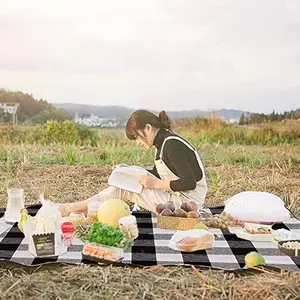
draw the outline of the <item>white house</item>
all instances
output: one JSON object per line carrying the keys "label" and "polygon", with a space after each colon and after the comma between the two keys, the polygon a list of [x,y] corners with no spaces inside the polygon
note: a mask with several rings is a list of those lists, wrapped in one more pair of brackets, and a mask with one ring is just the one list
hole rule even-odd
{"label": "white house", "polygon": [[19,106],[19,103],[0,103],[0,109],[1,107],[4,111],[4,113],[15,114]]}
{"label": "white house", "polygon": [[117,127],[118,123],[117,125],[117,122],[111,121],[110,121],[103,123],[101,126],[101,127],[106,128],[108,127],[113,128]]}
{"label": "white house", "polygon": [[76,113],[74,118],[74,122],[78,124],[82,124],[87,126],[90,127],[100,127],[106,124],[108,120],[104,118],[100,118],[94,114],[93,113],[88,117],[80,117],[79,118],[78,113]]}

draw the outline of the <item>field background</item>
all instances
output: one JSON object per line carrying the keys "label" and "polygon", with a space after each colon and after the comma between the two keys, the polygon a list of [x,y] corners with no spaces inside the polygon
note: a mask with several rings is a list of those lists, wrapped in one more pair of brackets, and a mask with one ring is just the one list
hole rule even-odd
{"label": "field background", "polygon": [[[13,128],[9,126],[0,126],[0,201],[1,207],[6,205],[7,196],[6,187],[18,187],[25,188],[26,205],[37,203],[39,193],[44,191],[48,199],[59,202],[79,201],[88,198],[107,186],[107,179],[114,164],[125,163],[153,167],[154,151],[144,151],[137,148],[133,142],[127,140],[122,130],[91,130],[78,127],[69,121],[63,123],[49,122],[44,126],[37,126]],[[209,272],[196,270],[192,268],[168,268],[138,269],[107,267],[91,267],[81,266],[38,270],[32,273],[24,270],[1,270],[0,299],[170,299],[273,299],[299,299],[300,291],[300,275],[295,273],[265,273],[243,277],[218,271]],[[198,148],[205,167],[209,190],[206,201],[206,206],[222,205],[224,201],[236,193],[247,190],[267,191],[282,197],[296,216],[300,217],[300,122],[295,120],[251,126],[232,126],[214,118],[199,118],[191,120],[182,120],[176,123],[175,132],[186,138]]]}

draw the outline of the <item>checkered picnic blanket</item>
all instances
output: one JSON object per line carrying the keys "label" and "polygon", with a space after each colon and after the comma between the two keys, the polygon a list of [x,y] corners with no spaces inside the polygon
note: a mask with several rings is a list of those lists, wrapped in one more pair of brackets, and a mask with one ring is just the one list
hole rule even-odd
{"label": "checkered picnic blanket", "polygon": [[[213,249],[203,250],[191,253],[187,253],[171,250],[168,246],[169,241],[174,232],[173,231],[156,228],[156,215],[146,212],[133,212],[137,219],[139,231],[139,237],[136,239],[133,247],[125,250],[124,258],[121,264],[145,266],[162,265],[193,265],[199,267],[204,267],[228,270],[236,270],[244,267],[244,256],[251,251],[259,251],[264,257],[267,265],[289,270],[300,271],[300,257],[290,257],[283,254],[279,251],[276,243],[256,242],[252,242],[238,238],[235,234],[231,234],[228,230],[214,229],[209,229],[215,236],[215,243]],[[56,262],[78,264],[91,262],[83,260],[81,253],[83,247],[83,243],[80,239],[75,239],[73,245],[69,247],[68,252],[58,257],[44,258],[36,258],[28,252],[28,245],[24,239],[24,235],[19,230],[16,223],[10,224],[10,228],[0,236],[0,260],[4,260],[28,266],[35,266],[47,263]],[[285,228],[300,233],[300,221],[293,217],[288,222],[275,225],[274,229]],[[31,215],[35,215],[40,206],[32,206],[27,209]],[[211,208],[209,211],[214,214],[222,212],[223,208]],[[0,212],[0,218],[4,212],[3,208]]]}

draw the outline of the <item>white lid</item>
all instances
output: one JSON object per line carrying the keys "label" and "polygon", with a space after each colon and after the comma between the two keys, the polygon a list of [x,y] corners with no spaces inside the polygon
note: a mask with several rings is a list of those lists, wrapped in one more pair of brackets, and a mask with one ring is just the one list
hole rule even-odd
{"label": "white lid", "polygon": [[136,224],[137,222],[137,220],[135,216],[131,215],[127,216],[125,216],[120,218],[118,222],[119,222],[119,224],[125,225],[129,225]]}

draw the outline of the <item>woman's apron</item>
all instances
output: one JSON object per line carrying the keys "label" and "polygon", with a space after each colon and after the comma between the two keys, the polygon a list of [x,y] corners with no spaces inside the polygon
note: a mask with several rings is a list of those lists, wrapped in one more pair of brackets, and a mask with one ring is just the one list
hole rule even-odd
{"label": "woman's apron", "polygon": [[179,137],[175,136],[168,136],[164,141],[161,148],[160,155],[159,154],[160,159],[156,160],[155,163],[157,171],[161,179],[171,181],[177,180],[179,179],[167,166],[162,160],[164,147],[166,142],[171,139],[175,139],[181,142],[186,145],[189,149],[193,151],[197,159],[200,168],[201,168],[203,176],[201,180],[196,183],[196,188],[193,190],[181,192],[172,193],[172,200],[176,202],[180,206],[181,202],[186,202],[191,200],[195,201],[198,205],[200,210],[202,208],[204,203],[207,192],[207,186],[205,174],[203,165],[198,153],[196,149],[183,139]]}

